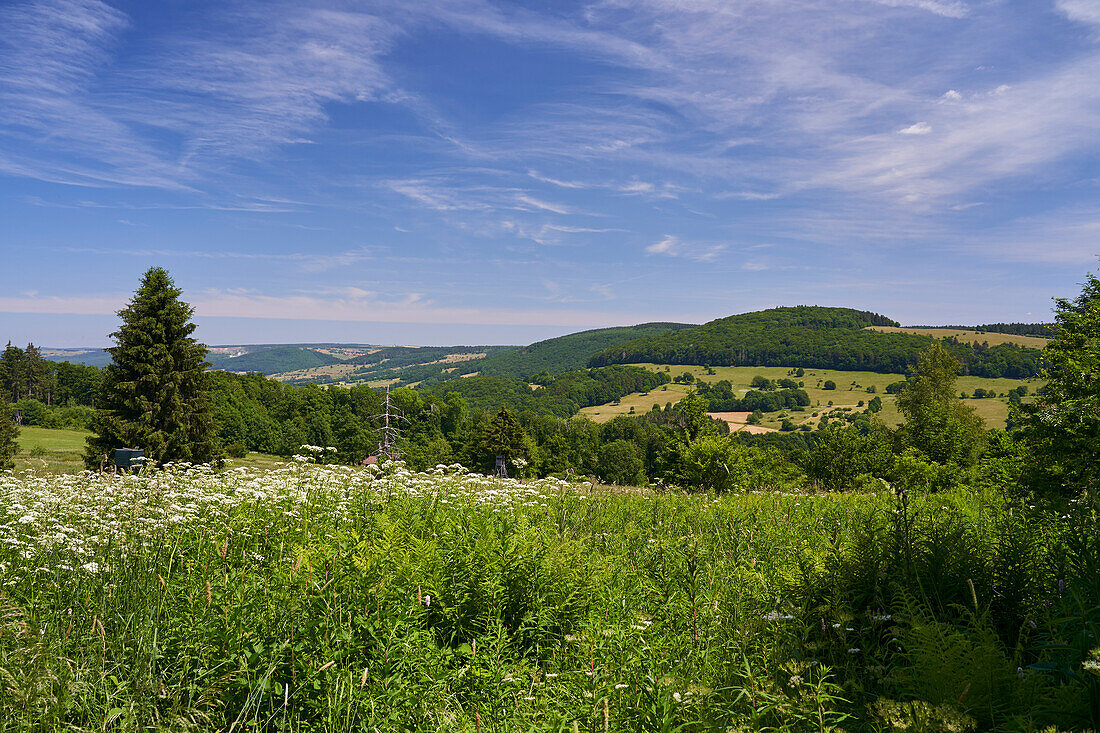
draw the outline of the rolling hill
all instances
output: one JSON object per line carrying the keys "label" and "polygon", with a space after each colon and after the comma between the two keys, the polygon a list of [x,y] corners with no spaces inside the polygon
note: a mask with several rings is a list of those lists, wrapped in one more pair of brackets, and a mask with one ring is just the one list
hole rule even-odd
{"label": "rolling hill", "polygon": [[[919,353],[935,341],[928,335],[908,333],[882,333],[866,327],[898,327],[898,323],[880,314],[846,308],[796,306],[776,308],[726,317],[693,328],[638,339],[598,352],[589,361],[589,366],[648,362],[686,365],[737,366],[777,366],[902,373],[916,363]],[[1025,378],[1038,374],[1040,351],[1007,343],[989,346],[941,342],[963,365],[964,373],[976,376]]]}

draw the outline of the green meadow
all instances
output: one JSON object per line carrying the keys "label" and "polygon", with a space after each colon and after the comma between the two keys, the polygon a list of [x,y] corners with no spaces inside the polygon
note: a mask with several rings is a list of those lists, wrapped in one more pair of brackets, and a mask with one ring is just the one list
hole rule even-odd
{"label": "green meadow", "polygon": [[[886,385],[906,379],[904,374],[884,374],[873,372],[806,369],[800,379],[812,403],[805,412],[767,413],[762,426],[778,429],[783,419],[789,419],[797,426],[804,424],[815,426],[823,413],[833,408],[864,409],[871,398],[879,395],[884,406],[880,416],[886,425],[893,427],[901,423],[901,419],[894,402],[894,395],[885,394]],[[713,382],[727,380],[743,394],[749,390],[753,377],[760,376],[773,380],[792,377],[792,369],[784,367],[710,367],[681,365],[663,365],[647,363],[638,365],[654,371],[665,371],[674,378],[690,372],[696,381]],[[618,415],[644,413],[657,403],[662,409],[667,402],[675,403],[692,390],[691,384],[669,384],[645,394],[636,393],[623,397],[618,403],[585,408],[580,413],[598,422],[605,422]],[[1042,379],[996,379],[961,376],[956,381],[957,390],[971,395],[979,388],[1002,395],[1022,385],[1032,394],[1045,383]],[[1007,397],[968,399],[965,404],[973,407],[990,428],[1003,428],[1009,413]],[[825,381],[834,381],[836,390],[823,390]],[[873,387],[875,391],[871,394],[866,390]]]}
{"label": "green meadow", "polygon": [[429,473],[291,464],[275,470],[156,472],[141,476],[0,474],[0,731],[661,731],[996,730],[1083,729],[1098,723],[1100,661],[1089,658],[1099,630],[1100,526],[1087,510],[1067,517],[970,488],[927,495],[746,493],[729,495],[607,491],[587,483],[497,480],[445,466]]}

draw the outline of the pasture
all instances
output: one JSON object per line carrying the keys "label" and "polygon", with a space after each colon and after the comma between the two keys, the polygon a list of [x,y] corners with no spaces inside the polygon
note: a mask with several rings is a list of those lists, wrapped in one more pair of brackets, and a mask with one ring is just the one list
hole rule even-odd
{"label": "pasture", "polygon": [[[789,419],[797,426],[806,425],[815,426],[824,412],[835,409],[863,410],[871,397],[880,396],[884,407],[879,417],[889,426],[896,426],[902,422],[892,395],[885,394],[886,385],[905,379],[905,375],[814,369],[806,369],[802,378],[793,377],[788,367],[710,367],[714,374],[709,374],[705,366],[637,364],[655,371],[665,371],[674,378],[690,372],[696,381],[713,382],[728,380],[741,395],[749,390],[753,377],[760,376],[773,380],[791,378],[802,382],[811,402],[804,412],[791,411],[767,413],[762,426],[778,429],[784,419]],[[692,390],[691,384],[670,384],[646,394],[636,393],[623,397],[619,403],[585,408],[579,412],[597,422],[606,422],[619,415],[643,413],[656,404],[662,407],[668,402],[676,403]],[[960,377],[956,382],[957,391],[971,395],[978,388],[1005,394],[1021,385],[1027,386],[1031,395],[1046,382],[1038,378],[1025,380]],[[1008,398],[966,399],[990,428],[1003,428],[1008,415]],[[829,391],[823,388],[826,381],[833,381],[837,388]],[[874,387],[875,393],[867,393],[868,387]]]}
{"label": "pasture", "polygon": [[956,338],[959,342],[967,344],[974,343],[986,343],[991,346],[1007,343],[1030,348],[1041,349],[1045,347],[1048,339],[1041,337],[998,333],[960,329],[877,326],[872,326],[867,329],[887,333],[906,333],[924,335],[939,339]]}
{"label": "pasture", "polygon": [[[15,458],[15,472],[29,471],[52,474],[78,473],[84,470],[83,456],[86,437],[92,434],[88,431],[68,429],[52,429],[30,426],[20,427],[18,442],[20,449]],[[261,453],[250,452],[244,458],[226,459],[226,466],[260,469],[272,469],[287,465],[286,459]]]}
{"label": "pasture", "polygon": [[618,731],[976,729],[1083,725],[1099,693],[1073,636],[1081,628],[1100,630],[1093,613],[1100,535],[1095,518],[1006,506],[998,495],[959,490],[899,502],[892,494],[782,494],[690,495],[644,491],[609,493],[584,482],[495,480],[450,467],[415,475],[394,464],[380,471],[295,464],[274,470],[168,471],[133,477],[0,475],[0,730],[9,731],[95,730],[350,731]]}
{"label": "pasture", "polygon": [[30,426],[20,427],[18,442],[20,450],[15,459],[16,471],[30,470],[53,473],[68,473],[81,471],[84,467],[82,458],[85,446],[85,438],[92,434],[86,430],[63,429],[52,429]]}

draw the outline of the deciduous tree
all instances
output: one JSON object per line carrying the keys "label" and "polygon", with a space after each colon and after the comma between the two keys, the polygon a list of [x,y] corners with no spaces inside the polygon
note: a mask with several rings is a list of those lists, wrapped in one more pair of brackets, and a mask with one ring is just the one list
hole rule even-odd
{"label": "deciduous tree", "polygon": [[1036,459],[1033,463],[1040,475],[1040,483],[1049,489],[1067,495],[1088,491],[1095,497],[1100,490],[1100,280],[1090,274],[1080,295],[1074,300],[1056,299],[1057,330],[1044,350],[1044,376],[1047,380],[1046,388],[1033,403],[1019,406],[1013,418],[1019,423]]}
{"label": "deciduous tree", "polygon": [[906,444],[920,451],[931,460],[941,464],[952,463],[967,467],[976,460],[984,435],[984,423],[972,408],[957,400],[955,384],[961,364],[937,343],[923,351],[915,371],[897,398],[897,405],[905,420],[898,432]]}

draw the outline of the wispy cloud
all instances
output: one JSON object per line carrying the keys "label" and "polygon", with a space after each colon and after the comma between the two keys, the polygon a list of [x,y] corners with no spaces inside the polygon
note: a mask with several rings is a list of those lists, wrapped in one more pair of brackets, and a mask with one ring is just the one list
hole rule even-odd
{"label": "wispy cloud", "polygon": [[701,262],[709,262],[715,260],[727,246],[723,244],[703,244],[692,242],[686,242],[673,235],[665,235],[662,239],[646,247],[645,251],[652,255],[661,255],[669,257],[680,257]]}
{"label": "wispy cloud", "polygon": [[[611,313],[604,310],[552,309],[522,309],[487,307],[444,306],[425,301],[416,292],[391,300],[383,299],[366,290],[343,288],[334,291],[275,295],[246,291],[207,290],[195,294],[190,300],[198,320],[211,317],[292,320],[358,322],[382,322],[416,324],[470,324],[494,326],[534,326],[551,325],[576,328],[586,328],[623,325],[658,319],[656,312],[634,313]],[[0,297],[0,313],[72,314],[113,315],[127,303],[128,295],[90,295],[55,297]]]}
{"label": "wispy cloud", "polygon": [[965,3],[946,0],[871,0],[878,4],[898,8],[911,8],[925,11],[948,18],[962,18],[968,14],[969,8]]}
{"label": "wispy cloud", "polygon": [[196,259],[262,261],[293,263],[307,271],[321,272],[358,263],[377,259],[377,254],[365,248],[332,253],[315,252],[305,253],[297,252],[287,253],[230,251],[226,250],[180,250],[145,248],[105,248],[71,247],[64,250],[71,254],[87,254],[117,257],[157,258],[167,260]]}
{"label": "wispy cloud", "polygon": [[932,132],[932,127],[926,122],[921,121],[913,124],[907,127],[898,130],[898,134],[909,135],[925,135]]}
{"label": "wispy cloud", "polygon": [[1090,25],[1100,26],[1100,3],[1095,0],[1056,0],[1056,7],[1070,19],[1082,23]]}
{"label": "wispy cloud", "polygon": [[[0,171],[74,184],[147,186],[178,191],[210,186],[214,171],[224,172],[226,158],[256,158],[274,147],[308,143],[310,132],[327,119],[325,105],[336,101],[403,100],[377,62],[399,30],[369,14],[305,8],[290,5],[225,8],[200,28],[180,28],[138,59],[138,66],[116,67],[114,57],[130,19],[99,0],[39,0],[0,9],[0,23],[5,29],[0,56],[0,99],[6,112],[0,122],[0,137],[21,142],[19,155],[0,156]],[[61,151],[72,156],[65,164],[57,161]],[[165,135],[178,142],[166,146]]]}
{"label": "wispy cloud", "polygon": [[574,213],[567,207],[559,204],[547,202],[536,198],[527,194],[521,193],[516,195],[516,200],[527,207],[535,209],[564,215]]}

